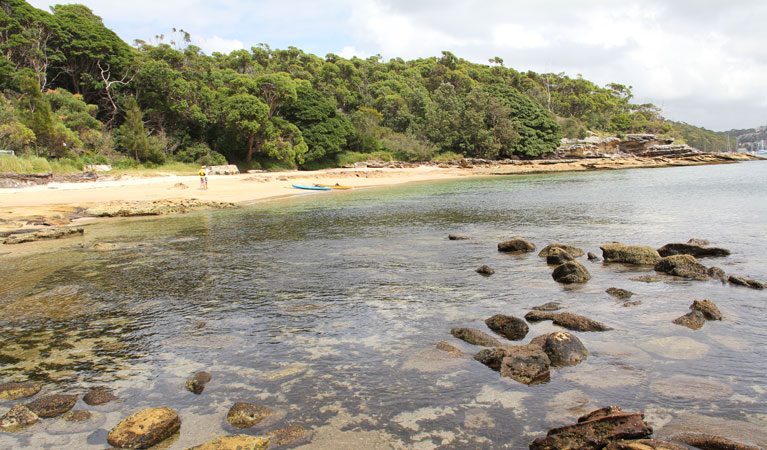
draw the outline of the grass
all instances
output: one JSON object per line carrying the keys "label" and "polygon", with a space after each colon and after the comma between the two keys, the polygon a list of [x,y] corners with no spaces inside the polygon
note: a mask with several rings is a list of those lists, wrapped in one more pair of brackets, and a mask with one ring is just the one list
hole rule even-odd
{"label": "grass", "polygon": [[0,155],[0,172],[5,173],[9,172],[22,173],[43,173],[52,171],[52,167],[46,159],[34,156],[20,156]]}

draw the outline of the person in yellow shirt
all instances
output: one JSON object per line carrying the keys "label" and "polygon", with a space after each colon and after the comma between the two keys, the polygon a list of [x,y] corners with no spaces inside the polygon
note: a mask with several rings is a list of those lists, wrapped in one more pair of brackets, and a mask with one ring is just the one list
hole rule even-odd
{"label": "person in yellow shirt", "polygon": [[200,188],[204,190],[207,190],[208,186],[208,174],[206,168],[205,170],[205,166],[201,166],[201,168],[199,172],[200,178]]}

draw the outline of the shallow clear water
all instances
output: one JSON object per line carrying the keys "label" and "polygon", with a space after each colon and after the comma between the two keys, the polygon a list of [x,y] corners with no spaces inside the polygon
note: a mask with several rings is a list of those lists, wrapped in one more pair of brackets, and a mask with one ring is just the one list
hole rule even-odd
{"label": "shallow clear water", "polygon": [[[79,241],[58,251],[5,262],[0,278],[0,382],[30,378],[44,382],[47,390],[82,393],[91,386],[109,386],[124,402],[94,407],[79,403],[77,408],[101,412],[99,422],[89,428],[63,427],[52,418],[16,434],[0,433],[0,448],[104,448],[107,431],[129,413],[148,406],[170,406],[179,412],[183,423],[180,437],[168,448],[185,448],[237,430],[226,425],[225,413],[234,401],[249,401],[279,409],[276,418],[246,432],[254,435],[295,423],[314,430],[312,448],[355,448],[361,441],[387,448],[521,448],[549,428],[573,422],[580,414],[609,404],[646,412],[650,422],[659,429],[685,412],[767,428],[767,292],[721,284],[667,278],[650,283],[634,279],[656,273],[651,269],[582,261],[594,277],[582,287],[566,287],[551,280],[552,267],[534,253],[521,256],[498,253],[496,243],[512,237],[525,237],[540,248],[558,241],[600,254],[599,245],[613,241],[655,246],[701,237],[733,251],[730,257],[701,259],[706,266],[720,266],[728,273],[767,281],[767,164],[758,162],[729,165],[473,179],[344,192],[316,193],[236,209],[153,219],[110,221],[89,226],[83,241],[117,243],[121,248],[110,252],[81,249]],[[451,327],[486,328],[483,320],[497,313],[522,317],[531,307],[550,301],[562,302],[569,310],[606,323],[616,330],[602,333],[576,333],[591,353],[586,363],[553,370],[550,383],[526,387],[470,359],[479,349],[451,337]],[[726,318],[695,331],[670,323],[686,312],[694,299],[713,299]],[[183,382],[199,369],[214,375],[201,397],[185,391]],[[603,291],[614,286],[633,291],[640,305],[627,307]],[[467,357],[454,359],[434,348],[443,339],[461,349]],[[543,321],[533,325],[522,343],[558,327]],[[497,270],[491,278],[478,275],[474,270],[485,263]],[[449,233],[468,235],[470,240],[448,241]],[[0,402],[1,413],[14,402]]]}

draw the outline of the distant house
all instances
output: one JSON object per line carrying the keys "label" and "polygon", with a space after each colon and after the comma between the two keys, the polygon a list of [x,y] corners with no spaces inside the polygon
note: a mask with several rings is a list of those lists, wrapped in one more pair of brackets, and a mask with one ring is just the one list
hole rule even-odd
{"label": "distant house", "polygon": [[15,152],[12,150],[4,150],[0,149],[0,155],[4,155],[15,156]]}

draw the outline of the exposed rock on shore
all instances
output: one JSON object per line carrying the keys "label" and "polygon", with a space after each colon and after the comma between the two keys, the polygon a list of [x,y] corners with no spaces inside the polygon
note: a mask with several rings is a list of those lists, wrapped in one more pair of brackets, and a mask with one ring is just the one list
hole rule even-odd
{"label": "exposed rock on shore", "polygon": [[8,432],[14,432],[31,425],[39,421],[39,417],[33,412],[25,406],[21,404],[15,404],[9,411],[0,418],[0,430]]}
{"label": "exposed rock on shore", "polygon": [[69,237],[75,235],[81,235],[84,233],[84,229],[80,227],[55,227],[53,228],[43,229],[36,231],[25,233],[12,234],[5,239],[3,243],[8,245],[13,244],[18,244],[43,240],[58,239]]}
{"label": "exposed rock on shore", "polygon": [[606,262],[616,262],[643,265],[655,265],[662,259],[656,250],[648,246],[625,245],[620,243],[616,243],[605,244],[600,247],[603,253],[603,257]]}
{"label": "exposed rock on shore", "polygon": [[193,210],[213,208],[218,209],[235,208],[234,204],[230,202],[206,201],[194,199],[164,199],[164,200],[125,202],[121,201],[113,202],[92,206],[86,209],[85,213],[89,215],[103,217],[121,217],[162,215],[174,213],[185,213]]}

